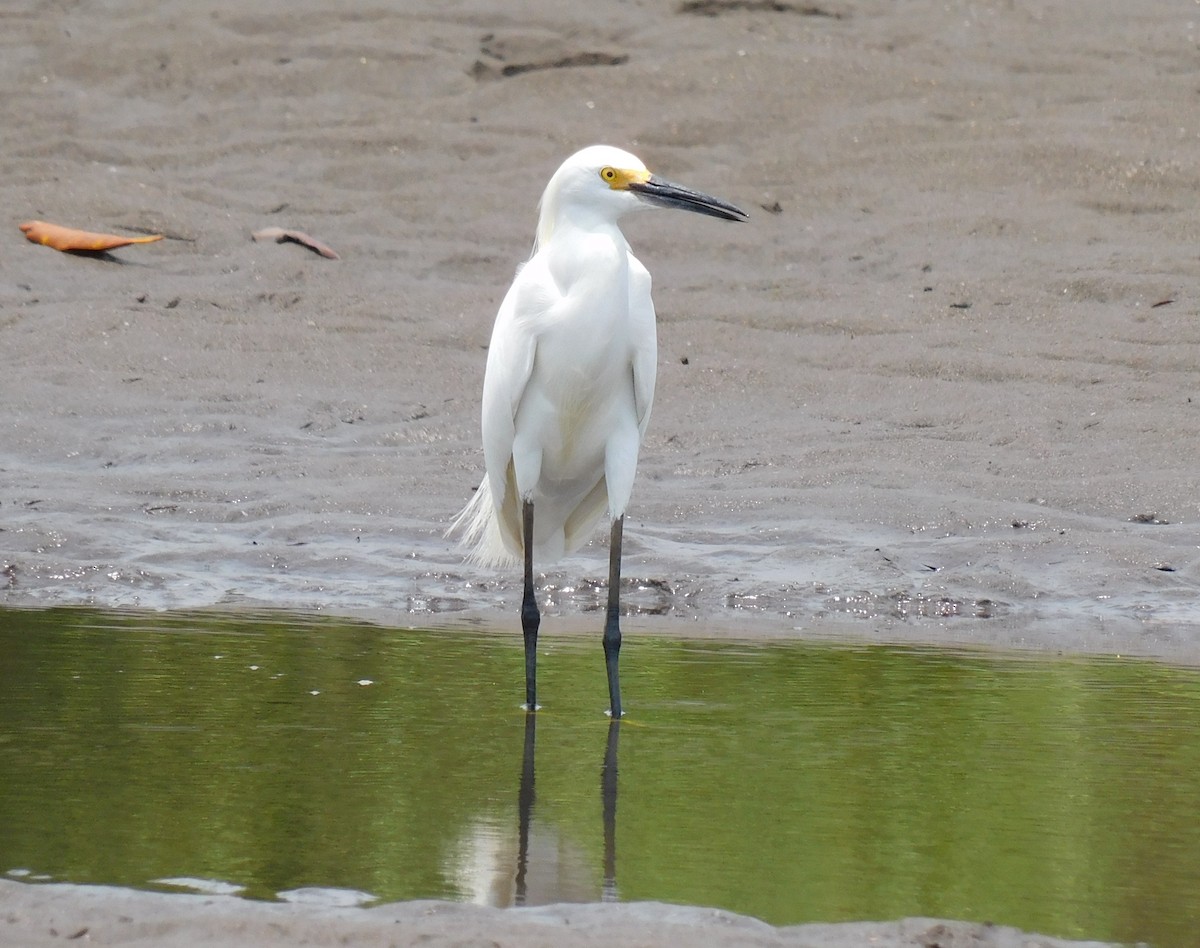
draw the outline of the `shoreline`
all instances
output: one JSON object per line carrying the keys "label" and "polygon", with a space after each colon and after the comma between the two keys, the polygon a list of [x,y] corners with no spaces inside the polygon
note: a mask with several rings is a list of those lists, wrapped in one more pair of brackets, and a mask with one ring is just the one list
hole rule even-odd
{"label": "shoreline", "polygon": [[238,945],[273,946],[358,944],[394,946],[475,944],[483,940],[500,948],[583,948],[587,946],[695,944],[697,939],[722,948],[845,948],[867,944],[890,948],[969,944],[987,948],[1099,948],[1103,943],[1072,941],[1024,933],[1006,926],[928,919],[773,927],[759,920],[720,910],[658,903],[585,903],[502,909],[467,904],[425,900],[363,908],[319,907],[301,904],[251,902],[231,896],[151,893],[119,888],[0,880],[0,900],[8,916],[0,925],[0,940],[17,939],[24,948],[60,945],[66,940],[98,945],[153,944],[162,948],[231,948]]}

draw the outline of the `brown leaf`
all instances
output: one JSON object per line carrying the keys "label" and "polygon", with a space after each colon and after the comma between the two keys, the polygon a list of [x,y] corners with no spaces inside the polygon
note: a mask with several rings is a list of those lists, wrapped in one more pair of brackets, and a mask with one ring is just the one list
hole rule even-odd
{"label": "brown leaf", "polygon": [[269,227],[252,233],[253,240],[258,241],[273,240],[278,243],[289,242],[295,242],[329,259],[340,259],[339,255],[328,246],[305,233],[294,230],[287,230],[277,227]]}
{"label": "brown leaf", "polygon": [[79,251],[100,252],[134,244],[140,244],[154,242],[162,239],[163,235],[154,235],[130,237],[89,232],[41,221],[35,220],[20,224],[19,228],[30,241],[47,246],[60,251]]}

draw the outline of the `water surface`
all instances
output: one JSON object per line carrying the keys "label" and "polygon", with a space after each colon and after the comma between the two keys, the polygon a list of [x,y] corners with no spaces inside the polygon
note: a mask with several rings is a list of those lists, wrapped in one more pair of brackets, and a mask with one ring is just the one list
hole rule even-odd
{"label": "water surface", "polygon": [[289,615],[131,614],[64,609],[0,613],[0,870],[28,877],[162,889],[179,879],[237,885],[251,898],[302,897],[309,888],[346,890],[382,900],[441,897],[505,904],[613,898],[716,905],[781,924],[922,915],[992,921],[1065,936],[1190,945],[1200,897],[1200,672],[1141,661],[1020,658],[930,650],[803,643],[750,644],[627,636],[623,672],[628,715],[610,729],[599,639],[543,635],[536,730],[521,710],[521,644],[516,635],[457,630],[416,631]]}

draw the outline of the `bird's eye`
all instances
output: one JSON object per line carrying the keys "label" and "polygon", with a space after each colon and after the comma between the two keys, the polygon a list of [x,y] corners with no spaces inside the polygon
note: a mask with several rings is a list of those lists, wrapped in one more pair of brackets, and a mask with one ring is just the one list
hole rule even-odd
{"label": "bird's eye", "polygon": [[618,174],[615,168],[611,167],[606,167],[601,170],[601,176],[606,182],[613,183],[617,178]]}

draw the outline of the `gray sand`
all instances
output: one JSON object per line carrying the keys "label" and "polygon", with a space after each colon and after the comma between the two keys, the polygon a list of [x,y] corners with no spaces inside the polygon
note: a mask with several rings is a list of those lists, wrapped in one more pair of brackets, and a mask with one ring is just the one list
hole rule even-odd
{"label": "gray sand", "polygon": [[[35,3],[6,16],[2,103],[1,183],[11,228],[0,271],[6,421],[0,510],[9,604],[77,603],[174,608],[251,603],[438,623],[450,612],[503,622],[512,610],[514,579],[469,571],[440,532],[480,479],[477,403],[494,307],[530,244],[537,198],[551,171],[575,147],[600,139],[636,150],[659,173],[740,202],[754,213],[746,226],[663,212],[629,220],[628,235],[654,274],[661,327],[659,391],[628,526],[628,576],[665,583],[649,605],[668,616],[735,625],[742,635],[799,630],[908,640],[1137,653],[1195,662],[1198,629],[1197,293],[1195,46],[1177,3],[1101,3],[1081,18],[1073,4],[896,4],[881,2],[829,5],[836,17],[756,10],[705,16],[620,4],[538,8],[517,20],[479,2],[407,12],[332,13],[324,3],[257,5],[255,14],[201,4],[122,4],[121,13],[45,13]],[[160,229],[173,239],[94,261],[25,243],[15,225],[31,216],[94,229]],[[248,238],[260,226],[300,227],[333,245],[342,261]],[[550,586],[603,574],[603,551],[547,567]],[[626,59],[618,65],[518,70],[593,53]]]}
{"label": "gray sand", "polygon": [[758,920],[718,910],[651,903],[552,905],[538,908],[504,909],[430,901],[391,904],[368,909],[322,908],[300,905],[251,902],[228,896],[167,895],[114,888],[61,885],[32,885],[0,880],[0,944],[36,948],[76,944],[198,948],[324,946],[494,946],[498,948],[661,948],[665,946],[716,946],[720,948],[862,948],[866,946],[929,948],[1099,948],[1100,943],[1071,941],[1028,935],[1004,926],[912,919],[894,923],[861,923],[774,928]]}

